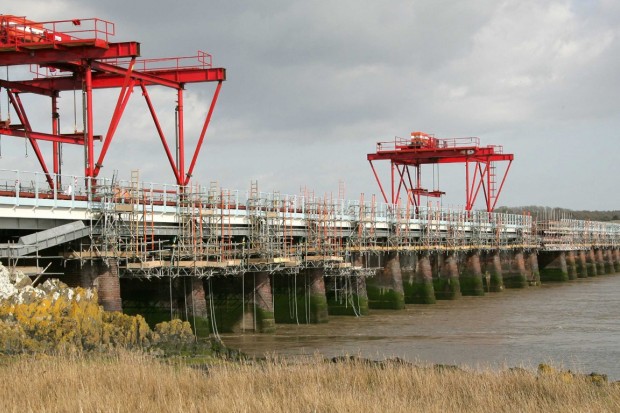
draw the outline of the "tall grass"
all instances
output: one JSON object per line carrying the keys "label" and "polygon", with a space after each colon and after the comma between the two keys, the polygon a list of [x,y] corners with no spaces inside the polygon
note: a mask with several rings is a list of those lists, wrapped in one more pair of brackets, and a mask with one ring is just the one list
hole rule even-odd
{"label": "tall grass", "polygon": [[137,353],[120,353],[113,356],[75,357],[24,356],[3,359],[0,365],[0,412],[289,412],[489,412],[620,412],[620,387],[614,384],[593,383],[586,378],[553,373],[540,375],[522,370],[500,372],[426,368],[397,363],[377,364],[354,362],[330,363],[318,358],[294,362],[236,363],[215,362],[208,365],[192,365],[182,362],[161,361]]}

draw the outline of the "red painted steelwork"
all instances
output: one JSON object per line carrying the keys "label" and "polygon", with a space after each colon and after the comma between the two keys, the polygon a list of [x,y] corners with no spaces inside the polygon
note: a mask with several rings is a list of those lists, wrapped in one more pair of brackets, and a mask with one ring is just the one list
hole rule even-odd
{"label": "red painted steelwork", "polygon": [[[195,56],[137,60],[140,53],[140,44],[136,42],[113,43],[109,40],[115,33],[115,24],[99,19],[77,19],[48,22],[36,22],[17,16],[0,16],[0,64],[4,66],[31,64],[32,79],[18,81],[0,80],[0,87],[6,90],[12,108],[18,116],[20,124],[12,125],[6,120],[0,119],[0,134],[29,139],[51,188],[61,183],[53,180],[37,143],[39,141],[52,141],[53,174],[60,174],[61,143],[81,145],[85,147],[84,156],[84,171],[87,178],[97,177],[102,168],[105,157],[112,142],[126,107],[136,85],[140,88],[178,185],[188,185],[192,174],[226,74],[225,68],[212,68],[212,56],[201,51]],[[196,146],[193,150],[190,168],[185,170],[186,145],[183,104],[185,86],[190,83],[218,82]],[[176,139],[175,158],[172,153],[147,90],[146,86],[162,86],[176,91],[177,106],[175,114],[177,120],[174,132]],[[84,91],[85,131],[71,134],[60,134],[57,99],[62,91]],[[51,98],[52,132],[48,133],[32,130],[26,111],[19,97],[24,92]],[[116,104],[103,139],[94,133],[94,89],[120,89]],[[100,151],[96,154],[95,140],[102,140]]]}
{"label": "red painted steelwork", "polygon": [[[431,135],[421,132],[411,132],[411,139],[396,138],[392,141],[378,142],[375,153],[368,154],[367,157],[382,194],[385,202],[394,204],[398,203],[402,190],[406,191],[407,202],[419,207],[421,200],[421,196],[434,197],[440,197],[445,193],[438,190],[430,191],[421,187],[421,166],[427,164],[466,163],[466,199],[465,206],[466,210],[471,210],[481,189],[484,195],[486,210],[490,212],[494,209],[505,182],[506,177],[514,158],[513,154],[504,154],[502,146],[480,146],[479,138],[472,137],[468,138],[438,139]],[[390,161],[391,171],[391,191],[389,199],[372,161],[385,160]],[[500,182],[496,181],[496,169],[495,162],[508,162]],[[410,167],[415,168],[415,182],[411,180]],[[474,164],[474,169],[470,172],[470,164]]]}

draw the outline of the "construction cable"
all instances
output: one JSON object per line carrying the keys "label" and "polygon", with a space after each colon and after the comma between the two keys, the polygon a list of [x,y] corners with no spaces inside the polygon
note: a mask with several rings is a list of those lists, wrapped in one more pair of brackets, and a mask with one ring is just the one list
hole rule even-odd
{"label": "construction cable", "polygon": [[183,277],[183,282],[184,300],[185,318],[185,320],[189,320],[188,308],[187,301],[187,292],[186,277]]}
{"label": "construction cable", "polygon": [[173,276],[169,277],[169,287],[170,305],[170,319],[172,322],[173,316],[173,303],[172,284],[172,277]]}
{"label": "construction cable", "polygon": [[311,308],[310,297],[311,299],[310,291],[307,274],[305,276],[304,289],[305,287],[305,300],[306,318],[306,322],[308,325],[311,321]]}
{"label": "construction cable", "polygon": [[295,276],[294,279],[293,300],[294,298],[294,312],[295,318],[297,325],[299,325],[298,312],[297,293],[297,276]]}
{"label": "construction cable", "polygon": [[[355,300],[353,296],[353,289],[351,285],[351,296],[350,296],[352,308],[356,317],[360,317],[361,311],[359,299],[359,279],[357,279],[356,282],[356,287],[357,305],[357,309],[355,306]],[[352,281],[351,279],[348,281]]]}
{"label": "construction cable", "polygon": [[254,332],[258,331],[257,330],[257,312],[256,293],[256,288],[257,290],[256,281],[256,274],[254,271],[253,276],[254,285],[253,294],[253,300],[254,320]]}
{"label": "construction cable", "polygon": [[[198,336],[197,337],[196,324],[196,312],[194,295],[193,286],[193,282],[192,280],[191,297],[192,311],[192,315],[194,330],[195,341],[197,342]],[[202,280],[200,277],[199,280],[202,284]],[[200,287],[203,288],[202,286]]]}
{"label": "construction cable", "polygon": [[219,341],[221,342],[221,338],[218,331],[217,326],[217,324],[215,316],[215,309],[213,301],[213,294],[211,278],[209,278],[209,301],[211,320],[211,324],[213,336]]}

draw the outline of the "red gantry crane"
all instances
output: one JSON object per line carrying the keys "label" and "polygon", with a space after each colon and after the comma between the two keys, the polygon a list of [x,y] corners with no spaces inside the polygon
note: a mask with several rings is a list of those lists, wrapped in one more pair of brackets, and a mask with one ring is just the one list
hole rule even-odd
{"label": "red gantry crane", "polygon": [[[502,146],[493,145],[487,146],[480,146],[480,140],[476,137],[445,139],[437,139],[432,135],[421,132],[412,132],[409,139],[395,137],[394,141],[378,142],[376,146],[376,152],[366,155],[386,203],[397,204],[403,192],[407,195],[407,202],[419,207],[422,196],[433,197],[440,197],[445,193],[438,190],[429,190],[422,188],[421,167],[426,164],[465,163],[466,193],[465,209],[469,211],[473,208],[477,197],[481,190],[484,195],[486,211],[492,212],[496,205],[514,157],[512,154],[504,154]],[[389,199],[373,163],[378,160],[389,160],[391,165],[390,174],[391,187]],[[498,174],[496,162],[508,162],[502,173]]]}
{"label": "red gantry crane", "polygon": [[[84,145],[84,173],[87,178],[96,178],[100,172],[105,158],[130,97],[136,87],[141,91],[178,185],[187,185],[190,180],[226,74],[225,68],[212,68],[211,55],[201,51],[195,56],[140,60],[140,44],[136,42],[112,42],[111,38],[115,33],[114,23],[95,18],[40,22],[32,21],[20,16],[0,15],[0,66],[30,65],[33,76],[31,80],[13,81],[8,79],[0,80],[0,88],[5,88],[11,108],[15,112],[18,122],[12,123],[9,118],[0,120],[0,134],[27,139],[32,147],[51,188],[59,184],[52,177],[59,179],[61,160],[61,144]],[[184,129],[183,91],[188,83],[218,82],[188,167],[186,165],[186,143]],[[154,85],[175,89],[177,94],[175,113],[175,151],[173,155],[147,88]],[[78,91],[84,95],[83,103],[84,130],[73,133],[61,133],[57,100],[63,91]],[[95,106],[92,92],[97,89],[119,89],[118,99],[104,135],[95,135],[93,124]],[[51,132],[36,131],[31,127],[30,116],[20,95],[26,93],[50,97],[50,110]],[[43,141],[52,142],[53,170],[49,171],[39,143]],[[95,150],[95,140],[100,142],[98,154]]]}

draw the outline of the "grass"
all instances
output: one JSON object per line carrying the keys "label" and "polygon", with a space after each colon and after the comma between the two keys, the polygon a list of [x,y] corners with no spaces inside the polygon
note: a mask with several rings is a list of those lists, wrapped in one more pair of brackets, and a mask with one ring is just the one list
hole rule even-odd
{"label": "grass", "polygon": [[120,352],[113,355],[77,356],[16,356],[0,359],[0,411],[5,412],[316,412],[548,412],[620,412],[620,386],[602,381],[594,381],[585,376],[576,376],[550,369],[536,373],[520,369],[501,371],[469,371],[456,368],[419,367],[397,362],[376,363],[359,361],[328,362],[319,357],[293,361],[241,362],[209,361],[205,363],[188,363],[183,359],[161,360],[140,353]]}

